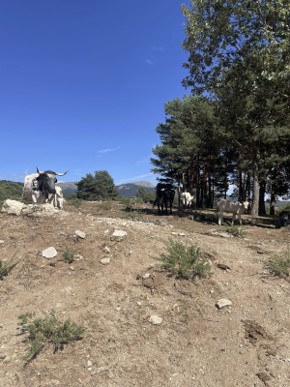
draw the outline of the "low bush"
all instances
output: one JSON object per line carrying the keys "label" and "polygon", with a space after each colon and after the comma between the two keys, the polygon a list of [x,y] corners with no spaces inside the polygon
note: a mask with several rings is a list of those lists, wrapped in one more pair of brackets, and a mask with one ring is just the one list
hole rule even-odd
{"label": "low bush", "polygon": [[76,250],[75,250],[71,248],[66,248],[63,253],[63,257],[64,261],[70,264],[74,262],[75,258],[76,253],[77,254]]}
{"label": "low bush", "polygon": [[12,270],[15,265],[16,267],[16,263],[11,261],[6,261],[0,260],[0,280],[3,280],[4,277],[8,275],[11,270]]}
{"label": "low bush", "polygon": [[176,242],[170,239],[167,244],[167,253],[162,254],[158,259],[162,261],[164,269],[177,276],[181,278],[188,279],[192,279],[197,276],[200,277],[204,277],[210,273],[210,265],[208,261],[204,259],[198,246],[194,245],[187,246],[179,242]]}
{"label": "low bush", "polygon": [[284,254],[280,255],[274,255],[269,261],[266,265],[267,267],[273,275],[280,276],[284,276],[289,277],[290,273],[290,250],[288,249]]}
{"label": "low bush", "polygon": [[235,237],[239,237],[241,238],[245,236],[245,230],[241,227],[235,225],[231,225],[233,226],[230,226],[226,228],[226,232],[227,232]]}
{"label": "low bush", "polygon": [[25,359],[26,364],[37,357],[37,356],[48,344],[52,344],[54,353],[61,349],[72,340],[77,340],[81,339],[85,329],[72,322],[68,319],[62,322],[56,318],[54,311],[49,314],[45,314],[43,318],[36,318],[34,313],[26,313],[19,316],[19,324],[20,334],[27,334],[25,341],[29,347],[26,354]]}

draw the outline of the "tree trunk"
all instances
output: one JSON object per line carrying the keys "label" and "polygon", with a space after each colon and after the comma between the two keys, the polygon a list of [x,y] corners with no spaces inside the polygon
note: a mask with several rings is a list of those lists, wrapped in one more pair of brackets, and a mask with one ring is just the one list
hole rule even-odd
{"label": "tree trunk", "polygon": [[258,216],[259,204],[259,194],[260,188],[258,176],[258,163],[256,158],[255,157],[253,164],[253,198],[252,202],[251,215],[254,216]]}
{"label": "tree trunk", "polygon": [[270,215],[273,215],[274,217],[275,213],[275,207],[276,197],[274,193],[272,192],[271,191],[271,196],[270,211]]}
{"label": "tree trunk", "polygon": [[260,186],[259,199],[259,216],[265,216],[266,214],[265,199],[264,201],[265,195],[266,186],[265,182],[261,182]]}

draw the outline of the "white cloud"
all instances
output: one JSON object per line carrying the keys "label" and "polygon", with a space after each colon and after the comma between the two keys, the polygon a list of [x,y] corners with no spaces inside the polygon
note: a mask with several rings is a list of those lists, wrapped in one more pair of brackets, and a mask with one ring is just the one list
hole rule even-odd
{"label": "white cloud", "polygon": [[154,51],[164,51],[164,47],[162,46],[157,46],[153,45],[152,47],[151,45],[151,50]]}
{"label": "white cloud", "polygon": [[110,148],[97,151],[98,154],[103,154],[116,151],[120,149],[121,147],[119,146],[115,148]]}
{"label": "white cloud", "polygon": [[147,59],[146,58],[145,63],[149,65],[153,65],[153,61],[151,59]]}

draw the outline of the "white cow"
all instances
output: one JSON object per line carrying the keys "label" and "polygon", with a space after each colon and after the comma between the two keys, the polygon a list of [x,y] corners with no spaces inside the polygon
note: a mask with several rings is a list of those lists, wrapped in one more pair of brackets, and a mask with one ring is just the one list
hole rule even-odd
{"label": "white cow", "polygon": [[241,202],[243,203],[237,202],[233,202],[226,199],[221,199],[217,202],[218,216],[218,224],[221,225],[223,221],[223,218],[224,212],[228,212],[233,213],[232,224],[233,226],[237,216],[238,218],[241,226],[242,222],[241,215],[247,210],[249,206],[249,202],[247,201]]}
{"label": "white cow", "polygon": [[194,197],[188,192],[183,192],[181,195],[183,206],[185,208],[190,208],[193,202]]}
{"label": "white cow", "polygon": [[46,202],[51,203],[56,207],[63,208],[63,202],[64,200],[62,190],[60,187],[55,186],[56,181],[56,176],[63,176],[68,172],[62,173],[57,173],[53,171],[39,171],[37,168],[37,173],[32,174],[25,177],[24,181],[24,185],[22,195],[28,202],[37,203],[41,204]]}

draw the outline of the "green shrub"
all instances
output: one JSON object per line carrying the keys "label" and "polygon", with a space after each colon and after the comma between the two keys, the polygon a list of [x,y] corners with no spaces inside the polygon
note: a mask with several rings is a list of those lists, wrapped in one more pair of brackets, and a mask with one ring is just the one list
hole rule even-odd
{"label": "green shrub", "polygon": [[63,257],[64,261],[70,264],[75,261],[75,256],[77,253],[74,249],[70,248],[66,248],[63,253]]}
{"label": "green shrub", "polygon": [[208,261],[202,257],[199,247],[195,245],[186,246],[182,243],[169,240],[167,244],[167,254],[161,254],[160,259],[163,263],[163,268],[173,274],[186,279],[192,279],[197,276],[201,277],[205,277],[210,271],[210,266]]}
{"label": "green shrub", "polygon": [[280,276],[284,276],[289,277],[290,273],[290,250],[288,249],[284,254],[280,255],[274,255],[269,261],[266,265],[267,267],[273,275]]}
{"label": "green shrub", "polygon": [[230,226],[226,228],[226,232],[227,232],[235,237],[240,237],[240,238],[245,236],[245,230],[241,227],[235,225],[231,225],[233,226]]}
{"label": "green shrub", "polygon": [[48,344],[52,344],[54,353],[61,349],[72,340],[77,340],[81,339],[85,329],[79,326],[67,319],[63,322],[59,321],[55,315],[54,310],[49,314],[45,314],[43,318],[36,318],[34,313],[26,313],[19,316],[19,326],[21,334],[27,334],[25,341],[29,347],[26,354],[25,359],[26,364],[37,357],[37,356]]}
{"label": "green shrub", "polygon": [[0,280],[4,280],[2,279],[9,274],[9,273],[17,263],[14,263],[10,261],[4,261],[0,260]]}

